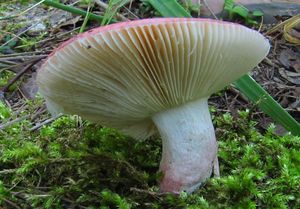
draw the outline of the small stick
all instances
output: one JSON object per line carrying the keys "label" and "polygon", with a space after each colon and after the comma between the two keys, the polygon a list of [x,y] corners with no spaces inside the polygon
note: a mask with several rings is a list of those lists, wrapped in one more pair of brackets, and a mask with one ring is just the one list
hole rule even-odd
{"label": "small stick", "polygon": [[5,169],[1,171],[0,170],[0,175],[2,174],[6,175],[4,174],[9,174],[14,173],[18,170],[16,169]]}
{"label": "small stick", "polygon": [[30,117],[30,114],[23,116],[10,121],[4,124],[0,124],[0,130],[2,130],[16,123],[24,120]]}
{"label": "small stick", "polygon": [[208,4],[206,0],[203,0],[203,3],[204,5],[209,11],[216,20],[218,20],[218,18],[212,10]]}
{"label": "small stick", "polygon": [[17,69],[25,65],[26,64],[30,63],[33,61],[31,60],[27,60],[25,61],[21,62],[23,63],[18,63],[8,66],[1,68],[1,71],[8,70],[12,71],[13,72],[18,73],[21,71]]}
{"label": "small stick", "polygon": [[213,162],[213,171],[214,177],[218,177],[216,178],[220,177],[220,172],[219,167],[218,156],[216,156],[215,160]]}
{"label": "small stick", "polygon": [[155,192],[146,190],[133,187],[132,188],[131,186],[130,191],[134,191],[135,192],[147,194],[153,196],[165,196],[166,193]]}
{"label": "small stick", "polygon": [[38,58],[33,61],[22,70],[16,74],[16,76],[12,79],[3,87],[1,91],[3,92],[7,92],[10,86],[12,85],[23,75],[30,69],[32,69],[30,68],[42,59],[43,58]]}
{"label": "small stick", "polygon": [[43,54],[47,54],[47,51],[33,51],[31,52],[23,52],[19,53],[7,54],[3,54],[5,55],[0,54],[0,58],[13,57],[23,56],[28,55],[32,55]]}
{"label": "small stick", "polygon": [[52,122],[62,116],[64,114],[59,114],[54,117],[50,118],[39,124],[35,126],[28,130],[30,131],[34,131],[38,129],[44,125],[48,124]]}
{"label": "small stick", "polygon": [[[40,41],[36,42],[36,44],[38,44],[45,43],[45,42],[53,40],[69,34],[76,31],[77,30],[81,28],[79,27],[77,27],[69,31],[56,35],[52,37],[46,38],[48,39],[44,39]],[[46,57],[48,55],[42,55]]]}
{"label": "small stick", "polygon": [[[22,208],[20,207],[15,203],[5,198],[3,199],[4,201],[5,202],[9,205],[15,208],[20,209]],[[0,209],[1,209],[1,208],[0,207]]]}
{"label": "small stick", "polygon": [[46,107],[44,106],[41,107],[37,109],[39,110],[35,111],[35,113],[31,116],[31,120],[34,120],[47,111]]}
{"label": "small stick", "polygon": [[[3,59],[0,55],[0,61],[3,62],[9,62],[9,60],[24,59],[29,59],[44,58],[48,56],[46,55],[22,55],[24,56],[20,55],[22,56],[15,56],[7,57],[3,57]],[[11,64],[13,64],[15,63],[10,61]]]}
{"label": "small stick", "polygon": [[1,64],[8,65],[16,64],[16,62],[10,61],[8,60],[10,59],[4,59],[4,60],[0,58],[0,60]]}
{"label": "small stick", "polygon": [[0,21],[3,20],[15,18],[20,16],[28,12],[39,5],[40,4],[44,2],[46,0],[42,0],[37,3],[31,6],[18,14],[15,15],[2,18],[0,18]]}
{"label": "small stick", "polygon": [[31,25],[30,27],[23,31],[18,34],[17,34],[12,38],[0,46],[1,47],[5,46],[11,42],[18,38],[20,38],[20,36],[24,34],[32,28],[36,26],[38,23]]}

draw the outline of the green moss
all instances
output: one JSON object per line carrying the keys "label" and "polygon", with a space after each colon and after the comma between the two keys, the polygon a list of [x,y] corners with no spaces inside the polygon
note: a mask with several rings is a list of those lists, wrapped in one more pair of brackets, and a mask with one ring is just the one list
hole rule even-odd
{"label": "green moss", "polygon": [[[9,80],[13,78],[15,74],[9,71],[1,71],[0,74],[0,88],[5,86],[8,82]],[[3,106],[2,108],[4,108]]]}
{"label": "green moss", "polygon": [[[217,135],[219,142],[219,158],[222,177],[210,179],[201,189],[191,195],[183,193],[179,196],[167,195],[162,195],[158,193],[157,181],[161,175],[157,173],[161,152],[161,141],[155,137],[142,142],[138,142],[122,135],[115,130],[90,123],[73,116],[60,118],[50,125],[42,127],[39,131],[33,132],[25,131],[29,121],[24,121],[4,130],[0,131],[0,200],[0,204],[5,208],[9,206],[6,200],[12,201],[24,208],[66,208],[79,205],[91,208],[195,208],[300,208],[300,138],[289,135],[280,137],[273,134],[272,127],[263,135],[257,132],[253,121],[248,121],[248,111],[242,111],[239,118],[234,118],[230,115],[214,116],[214,122],[218,128]],[[7,118],[8,114],[4,111],[3,115]]]}
{"label": "green moss", "polygon": [[10,117],[11,113],[10,109],[5,106],[5,104],[3,104],[0,100],[0,120],[2,120]]}
{"label": "green moss", "polygon": [[25,51],[27,51],[31,50],[35,47],[36,47],[37,44],[44,39],[47,34],[47,32],[42,32],[37,36],[33,37],[27,36],[22,37],[20,42],[18,46],[17,45],[16,49],[21,49]]}

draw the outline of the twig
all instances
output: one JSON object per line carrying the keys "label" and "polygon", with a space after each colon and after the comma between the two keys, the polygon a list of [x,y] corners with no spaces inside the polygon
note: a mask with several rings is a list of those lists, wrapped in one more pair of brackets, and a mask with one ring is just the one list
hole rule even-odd
{"label": "twig", "polygon": [[124,8],[126,11],[137,19],[140,19],[140,17],[135,14],[128,8],[124,6]]}
{"label": "twig", "polygon": [[16,38],[21,40],[21,38],[15,34],[11,32],[3,31],[5,30],[0,30],[1,33],[3,33],[11,35],[15,37]]}
{"label": "twig", "polygon": [[[45,42],[53,40],[69,34],[81,28],[79,27],[77,27],[73,29],[63,33],[56,35],[55,35],[52,37],[47,38],[39,41],[35,43],[38,44],[45,43]],[[46,56],[48,55],[43,55]]]}
{"label": "twig", "polygon": [[213,172],[215,178],[216,176],[216,178],[220,177],[220,173],[219,164],[218,157],[216,154],[216,157],[214,161],[213,162]]}
{"label": "twig", "polygon": [[30,117],[30,114],[23,116],[10,121],[4,124],[0,124],[0,130],[2,130],[14,124],[24,120]]}
{"label": "twig", "polygon": [[23,101],[25,100],[21,100],[21,99],[19,100],[11,106],[11,108],[14,112],[14,117],[16,117],[24,110],[29,106]]}
{"label": "twig", "polygon": [[258,31],[261,32],[263,26],[264,18],[262,15],[260,25]]}
{"label": "twig", "polygon": [[1,59],[0,57],[0,63],[8,66],[11,65],[17,64],[15,63],[17,62],[10,61],[7,59],[2,59],[4,58]]}
{"label": "twig", "polygon": [[218,20],[218,18],[212,10],[208,4],[206,0],[202,0],[205,7],[207,8],[214,18]]}
{"label": "twig", "polygon": [[8,70],[12,71],[13,72],[18,73],[19,71],[17,69],[25,65],[26,64],[30,63],[33,61],[31,60],[26,60],[28,61],[24,61],[24,62],[9,66],[2,68],[1,67],[1,71]]}
{"label": "twig", "polygon": [[17,38],[20,38],[20,36],[28,31],[32,28],[36,26],[38,23],[37,23],[35,24],[34,24],[29,27],[25,30],[16,35],[12,38],[0,46],[0,48],[4,47],[6,45]]}
{"label": "twig", "polygon": [[0,22],[2,20],[15,18],[20,16],[26,13],[34,8],[45,1],[46,0],[42,0],[38,2],[30,7],[19,13],[15,15],[10,16],[2,18],[0,18]]}
{"label": "twig", "polygon": [[[38,193],[40,194],[30,194],[23,192],[12,192],[13,195],[22,199],[26,201],[29,196],[39,197],[44,198],[42,197],[47,197],[51,196],[51,194],[47,192],[41,190],[36,187],[32,187],[34,188],[29,188],[34,190],[34,192]],[[61,199],[66,202],[70,203],[81,209],[88,209],[87,207],[80,205],[75,201],[73,201],[65,197],[62,197]],[[27,188],[25,188],[24,186],[24,189],[29,189]],[[23,188],[22,187],[18,187],[21,188]]]}
{"label": "twig", "polygon": [[41,54],[46,54],[49,52],[45,51],[34,51],[30,52],[23,52],[19,53],[7,54],[0,54],[0,58],[12,57],[16,57],[28,55],[31,55],[36,54],[34,55]]}
{"label": "twig", "polygon": [[62,200],[72,204],[79,208],[83,209],[87,209],[89,208],[81,205],[80,205],[74,201],[71,200],[67,198],[63,197]]}
{"label": "twig", "polygon": [[15,173],[17,170],[18,169],[5,169],[0,171],[0,176],[2,174],[6,175],[7,174]]}
{"label": "twig", "polygon": [[153,196],[165,196],[166,194],[167,193],[155,192],[151,191],[137,188],[133,187],[132,188],[131,186],[130,191],[134,191],[135,192],[147,194]]}
{"label": "twig", "polygon": [[44,58],[48,56],[46,55],[22,55],[24,56],[20,56],[4,57],[0,57],[0,62],[10,62],[10,64],[14,64],[14,62],[8,60],[12,60],[25,59],[29,59]]}
{"label": "twig", "polygon": [[240,97],[241,99],[247,103],[249,103],[249,100],[246,98],[248,97],[246,97],[232,85],[229,86],[232,88],[229,88],[229,92],[230,91],[234,93]]}
{"label": "twig", "polygon": [[3,92],[7,92],[10,86],[12,85],[23,75],[30,69],[32,69],[30,68],[42,59],[43,58],[38,58],[34,60],[33,59],[32,63],[31,63],[24,68],[24,69],[17,73],[15,77],[11,80],[3,87],[1,91]]}
{"label": "twig", "polygon": [[11,206],[18,209],[21,209],[21,207],[20,207],[15,203],[5,198],[3,198],[4,202],[5,202]]}
{"label": "twig", "polygon": [[45,105],[42,106],[36,109],[38,110],[31,116],[31,120],[34,120],[42,114],[46,112],[47,110]]}
{"label": "twig", "polygon": [[54,163],[52,164],[57,163],[63,163],[73,161],[77,161],[77,159],[75,158],[55,158],[53,159],[49,159],[50,163]]}
{"label": "twig", "polygon": [[30,131],[34,131],[38,129],[44,125],[48,124],[52,122],[62,116],[64,114],[59,114],[54,117],[50,118],[39,124],[35,126],[28,130]]}

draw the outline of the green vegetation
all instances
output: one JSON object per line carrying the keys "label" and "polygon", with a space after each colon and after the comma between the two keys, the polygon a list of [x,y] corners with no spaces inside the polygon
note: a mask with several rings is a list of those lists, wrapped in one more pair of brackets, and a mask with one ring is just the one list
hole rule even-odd
{"label": "green vegetation", "polygon": [[129,2],[129,0],[110,0],[107,8],[103,17],[103,19],[101,23],[101,25],[105,25],[109,24],[120,9],[120,8]]}
{"label": "green vegetation", "polygon": [[[300,208],[300,137],[288,135],[282,137],[275,135],[273,125],[263,134],[257,131],[255,122],[250,120],[251,116],[248,110],[239,112],[239,116],[234,118],[231,114],[218,115],[214,108],[211,108],[214,124],[217,129],[217,136],[219,144],[219,158],[221,177],[211,179],[198,191],[190,195],[182,193],[178,196],[159,193],[158,182],[162,175],[158,171],[161,154],[161,142],[158,136],[149,139],[143,142],[136,141],[119,133],[115,130],[85,121],[76,116],[65,116],[35,131],[30,131],[31,125],[30,117],[0,130],[0,208],[41,208],[50,209],[73,208],[99,208],[103,209],[110,208],[186,208],[190,209],[239,208]],[[237,83],[245,93],[249,97],[266,112],[272,111],[271,115],[287,128],[295,133],[299,133],[299,124],[285,112],[270,101],[274,101],[265,92],[257,93],[253,87],[258,84],[248,85],[250,77],[246,76]],[[142,2],[146,13],[154,7],[162,16],[175,16],[190,17],[189,12],[193,12],[198,9],[187,0],[184,5],[188,12],[175,0],[161,1],[148,0]],[[34,38],[23,36],[0,48],[0,52],[10,49],[31,50],[39,40],[43,39],[45,34],[42,33]],[[57,1],[45,0],[45,4],[72,12],[99,22],[112,20],[113,15],[106,13],[102,16],[95,15],[73,7],[63,5]],[[249,23],[257,16],[262,14],[243,10],[227,4],[227,8],[232,17],[239,15]],[[0,45],[14,37],[14,33],[24,25],[16,24],[7,24],[3,30],[10,33],[5,33]],[[0,102],[0,125],[6,124],[15,113]],[[8,71],[0,71],[0,88],[4,86],[15,74]],[[29,109],[20,113],[18,117],[31,114],[36,106],[41,106],[42,100],[38,99],[29,105]],[[115,14],[120,8],[123,1],[115,1],[121,3],[111,9]],[[0,7],[0,15],[5,7]]]}
{"label": "green vegetation", "polygon": [[[1,20],[0,27],[0,53],[6,54],[8,50],[10,53],[15,50],[16,51],[28,51],[33,49],[39,41],[43,40],[47,33],[45,32],[38,33],[29,35],[23,32],[30,28],[28,21],[22,19],[18,20],[14,19],[21,13],[21,11],[15,15],[9,15],[3,12],[5,11],[10,14],[14,14],[16,9],[12,5],[7,2],[0,4],[0,22]],[[18,2],[22,4],[26,4],[29,2],[24,1]],[[2,67],[1,64],[0,62],[0,67]]]}
{"label": "green vegetation", "polygon": [[[43,4],[56,8],[61,9],[65,11],[72,12],[70,13],[80,15],[84,17],[87,15],[89,15],[89,20],[94,20],[99,21],[99,22],[103,20],[103,17],[98,15],[96,15],[92,13],[87,12],[83,10],[75,8],[75,7],[65,5],[61,3],[54,1],[49,0],[45,0],[44,2],[43,0]],[[39,2],[36,0],[35,0],[35,1]],[[114,20],[111,21],[114,22]]]}
{"label": "green vegetation", "polygon": [[[214,123],[217,128],[217,137],[219,141],[219,155],[221,178],[213,178],[197,192],[191,195],[184,193],[177,197],[172,195],[163,195],[158,193],[157,182],[161,176],[157,171],[161,154],[161,143],[159,138],[151,138],[144,142],[138,142],[122,135],[114,130],[84,121],[75,116],[63,117],[35,132],[29,132],[29,121],[25,120],[8,127],[0,132],[0,205],[10,208],[9,202],[13,202],[23,208],[64,208],[74,206],[84,206],[90,208],[141,208],[253,208],[300,208],[300,202],[300,142],[300,138],[289,135],[282,137],[274,136],[272,126],[263,136],[255,130],[255,122],[249,120],[249,111],[241,111],[237,119],[228,114],[213,117]],[[4,120],[12,114],[10,110],[1,104],[0,119]]]}
{"label": "green vegetation", "polygon": [[228,13],[228,18],[231,20],[235,19],[240,18],[245,21],[246,24],[253,25],[253,24],[255,25],[259,23],[257,21],[259,18],[260,20],[263,15],[263,14],[260,10],[250,11],[245,7],[241,5],[235,5],[234,0],[225,0],[224,10]]}
{"label": "green vegetation", "polygon": [[31,49],[36,46],[39,41],[44,40],[42,39],[46,36],[47,32],[43,32],[38,35],[39,36],[33,37],[26,37],[26,36],[19,39],[21,39],[20,44],[16,47],[14,48],[18,49],[22,48],[25,51],[33,50]]}
{"label": "green vegetation", "polygon": [[[7,83],[14,75],[14,73],[7,71],[0,71],[0,88],[4,87]],[[0,66],[2,67],[1,64]],[[5,67],[4,65],[3,67]]]}
{"label": "green vegetation", "polygon": [[1,53],[6,50],[10,50],[14,48],[17,45],[19,38],[16,38],[18,31],[24,27],[25,27],[25,24],[23,23],[17,23],[13,24],[5,24],[2,29],[0,24],[0,33],[2,33],[0,36],[0,53]]}
{"label": "green vegetation", "polygon": [[188,12],[193,13],[200,14],[200,11],[201,5],[193,2],[192,0],[184,0],[183,2],[183,6],[185,10],[190,11]]}

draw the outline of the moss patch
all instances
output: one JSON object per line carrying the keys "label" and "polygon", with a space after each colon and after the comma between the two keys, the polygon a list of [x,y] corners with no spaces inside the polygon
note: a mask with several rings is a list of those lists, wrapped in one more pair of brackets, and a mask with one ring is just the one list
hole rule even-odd
{"label": "moss patch", "polygon": [[[35,132],[28,132],[28,121],[24,121],[0,131],[0,205],[6,208],[12,208],[11,202],[22,208],[38,207],[47,208],[190,208],[300,208],[300,138],[288,135],[281,138],[273,134],[272,127],[263,136],[254,129],[255,122],[247,122],[247,112],[240,112],[240,119],[233,119],[228,113],[214,118],[214,122],[217,127],[217,135],[219,143],[219,159],[222,178],[211,178],[205,186],[192,195],[183,193],[179,196],[165,195],[158,193],[157,181],[161,175],[157,173],[161,152],[161,143],[159,139],[154,137],[143,142],[137,142],[130,138],[125,137],[114,130],[79,120],[77,116],[63,117]],[[8,109],[2,106],[0,115],[3,120],[10,115]]]}

